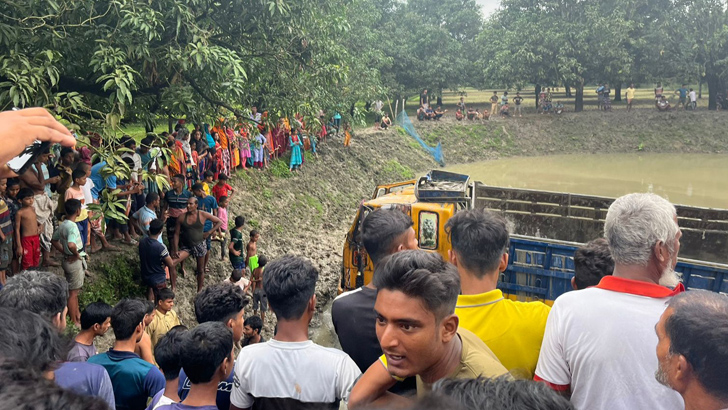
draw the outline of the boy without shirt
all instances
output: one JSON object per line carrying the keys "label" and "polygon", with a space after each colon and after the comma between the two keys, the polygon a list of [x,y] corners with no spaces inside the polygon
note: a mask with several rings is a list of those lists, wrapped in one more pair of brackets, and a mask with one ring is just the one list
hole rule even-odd
{"label": "boy without shirt", "polygon": [[18,200],[22,206],[16,214],[15,226],[16,252],[17,257],[21,258],[21,269],[26,270],[32,267],[37,267],[40,262],[40,256],[41,248],[39,235],[41,226],[38,221],[36,213],[33,204],[35,200],[33,191],[29,188],[22,188],[18,194]]}
{"label": "boy without shirt", "polygon": [[393,254],[379,264],[373,280],[378,289],[375,307],[376,318],[376,330],[384,355],[370,366],[352,390],[349,404],[350,408],[375,403],[385,405],[408,400],[387,392],[400,378],[416,376],[418,396],[425,394],[436,381],[446,378],[467,379],[508,375],[507,371],[487,346],[473,333],[459,327],[459,318],[454,313],[460,289],[460,280],[456,268],[445,261],[437,254],[419,250],[411,250]]}
{"label": "boy without shirt", "polygon": [[75,362],[86,361],[92,356],[97,355],[97,350],[94,344],[95,337],[102,336],[108,331],[110,325],[112,306],[100,301],[89,304],[81,313],[81,330],[74,339],[74,344],[68,354],[67,359],[70,362]]}
{"label": "boy without shirt", "polygon": [[256,230],[251,230],[249,235],[250,239],[246,247],[245,265],[253,272],[258,266],[257,243],[260,238],[260,233]]}
{"label": "boy without shirt", "polygon": [[259,265],[252,273],[251,278],[251,282],[253,290],[253,307],[254,315],[257,315],[259,305],[260,305],[261,317],[264,324],[265,320],[265,313],[268,309],[268,301],[266,293],[263,287],[263,275],[265,267],[267,263],[267,258],[262,254],[259,259]]}

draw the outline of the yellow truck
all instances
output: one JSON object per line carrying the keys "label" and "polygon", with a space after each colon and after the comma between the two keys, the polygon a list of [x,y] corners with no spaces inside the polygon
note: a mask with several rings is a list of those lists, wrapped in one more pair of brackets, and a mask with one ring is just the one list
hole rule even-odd
{"label": "yellow truck", "polygon": [[[369,283],[372,278],[373,266],[362,244],[360,232],[362,222],[371,211],[381,208],[395,208],[401,210],[412,218],[420,249],[440,253],[446,260],[451,245],[444,227],[449,218],[462,209],[482,208],[501,213],[506,218],[511,234],[508,269],[499,277],[499,287],[508,297],[518,300],[541,300],[550,305],[560,294],[570,290],[574,267],[572,254],[580,244],[602,236],[604,218],[613,198],[566,193],[496,187],[473,181],[466,175],[434,170],[421,178],[377,186],[370,199],[362,202],[345,239],[339,292],[352,290]],[[683,274],[683,283],[689,287],[728,293],[728,209],[713,209],[676,205],[679,224],[683,233],[677,270]]]}

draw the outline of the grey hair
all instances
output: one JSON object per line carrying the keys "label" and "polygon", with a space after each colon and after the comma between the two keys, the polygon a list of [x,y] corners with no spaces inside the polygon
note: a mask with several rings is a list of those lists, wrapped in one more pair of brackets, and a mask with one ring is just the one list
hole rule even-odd
{"label": "grey hair", "polygon": [[655,194],[649,193],[633,193],[621,197],[615,200],[609,208],[605,219],[604,232],[605,237],[608,241],[613,258],[616,264],[647,266],[655,245],[659,242],[663,242],[671,253],[675,252],[674,240],[680,229],[674,220],[676,216],[676,209],[669,201]]}

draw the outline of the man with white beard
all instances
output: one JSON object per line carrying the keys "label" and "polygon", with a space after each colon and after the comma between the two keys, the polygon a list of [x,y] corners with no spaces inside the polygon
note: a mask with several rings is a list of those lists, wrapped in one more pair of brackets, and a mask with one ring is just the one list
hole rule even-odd
{"label": "man with white beard", "polygon": [[604,233],[615,263],[613,275],[604,277],[596,287],[567,293],[556,299],[548,319],[535,377],[570,398],[575,407],[580,410],[683,410],[683,400],[677,393],[657,382],[654,376],[657,360],[654,351],[657,340],[654,328],[670,299],[684,289],[674,268],[677,262],[681,235],[674,206],[666,200],[654,194],[630,194],[619,198],[610,206],[605,220]]}

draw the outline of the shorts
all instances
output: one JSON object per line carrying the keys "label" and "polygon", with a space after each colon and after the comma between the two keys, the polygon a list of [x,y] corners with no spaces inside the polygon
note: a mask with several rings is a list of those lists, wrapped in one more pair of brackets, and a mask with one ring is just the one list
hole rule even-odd
{"label": "shorts", "polygon": [[242,262],[232,263],[231,264],[234,270],[239,270],[244,271],[246,266],[244,261],[240,261]]}
{"label": "shorts", "polygon": [[256,289],[253,293],[253,310],[256,311],[258,310],[258,306],[260,303],[260,308],[261,312],[266,312],[268,307],[268,302],[266,292],[262,289]]}
{"label": "shorts", "polygon": [[68,283],[69,290],[77,290],[82,288],[84,282],[85,272],[87,266],[84,258],[81,258],[73,262],[68,262],[65,258],[61,265],[63,269],[65,277]]}
{"label": "shorts", "polygon": [[112,218],[113,219],[107,219],[107,227],[111,229],[118,229],[121,234],[125,234],[129,232],[129,225],[126,223],[122,223]]}
{"label": "shorts", "polygon": [[13,238],[12,233],[7,235],[6,236],[6,240],[0,243],[0,271],[4,271],[8,269],[13,258]]}
{"label": "shorts", "polygon": [[203,241],[198,244],[191,247],[184,245],[181,246],[180,250],[188,253],[196,258],[203,258],[207,253],[208,248],[206,247],[206,243]]}
{"label": "shorts", "polygon": [[163,289],[167,288],[167,286],[166,281],[164,282],[152,285],[148,283],[144,282],[144,285],[152,289],[153,294],[154,298],[155,301],[159,300],[159,293],[161,289]]}
{"label": "shorts", "polygon": [[680,98],[679,100],[679,104],[684,105],[687,103],[687,98]]}
{"label": "shorts", "polygon": [[21,238],[21,244],[23,249],[23,253],[21,262],[21,266],[22,270],[26,270],[32,267],[37,267],[40,263],[40,235],[35,235],[33,236],[27,236]]}
{"label": "shorts", "polygon": [[168,241],[172,242],[175,233],[177,218],[172,217],[168,217],[166,224],[167,231]]}
{"label": "shorts", "polygon": [[519,105],[515,105],[515,110],[514,108],[515,112],[514,110],[515,113],[520,113],[522,112],[521,107],[523,106]]}
{"label": "shorts", "polygon": [[211,236],[213,235],[211,235],[207,237],[205,241],[207,251],[211,250],[211,243],[212,239]]}

